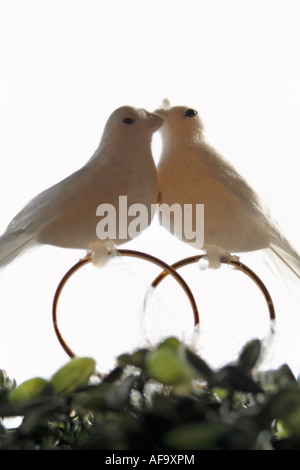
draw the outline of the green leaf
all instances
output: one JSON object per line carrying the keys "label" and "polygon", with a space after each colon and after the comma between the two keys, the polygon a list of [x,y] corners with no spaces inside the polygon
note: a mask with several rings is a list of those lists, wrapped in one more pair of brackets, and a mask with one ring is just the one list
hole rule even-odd
{"label": "green leaf", "polygon": [[174,428],[167,433],[164,438],[164,443],[166,444],[167,448],[185,450],[210,450],[219,448],[219,444],[218,442],[228,428],[225,425],[219,422],[216,423],[196,422],[194,423],[184,424]]}
{"label": "green leaf", "polygon": [[271,413],[276,419],[280,421],[286,432],[292,435],[300,436],[300,390],[290,389],[292,390],[287,390],[281,391],[273,398],[271,406]]}
{"label": "green leaf", "polygon": [[7,371],[1,370],[0,371],[0,390],[4,390],[3,389],[7,390],[11,390],[15,388],[16,386],[16,382],[15,380],[10,378],[6,372]]}
{"label": "green leaf", "polygon": [[195,369],[202,376],[206,379],[208,379],[213,375],[213,371],[212,370],[203,359],[198,356],[188,349],[186,349],[185,353],[188,361]]}
{"label": "green leaf", "polygon": [[118,356],[117,360],[119,367],[124,368],[128,365],[132,365],[137,367],[142,368],[145,366],[145,362],[147,355],[149,351],[146,349],[140,349],[131,354],[123,354]]}
{"label": "green leaf", "polygon": [[224,367],[217,372],[215,374],[212,381],[211,380],[211,385],[215,387],[223,387],[229,390],[234,391],[239,391],[243,392],[256,394],[263,393],[263,390],[258,383],[257,383],[250,377],[242,371],[239,367],[229,365]]}
{"label": "green leaf", "polygon": [[43,391],[48,383],[45,379],[39,377],[35,377],[37,378],[30,379],[24,382],[10,392],[9,399],[12,405],[17,406],[23,405],[36,398],[41,395]]}
{"label": "green leaf", "polygon": [[293,373],[287,364],[283,364],[278,370],[276,378],[279,384],[281,389],[287,388],[291,388],[298,389],[298,383]]}
{"label": "green leaf", "polygon": [[96,363],[93,359],[89,358],[84,358],[76,357],[56,372],[52,377],[50,382],[53,386],[55,390],[58,395],[65,395],[71,392],[80,387],[87,385],[89,379],[94,372]]}
{"label": "green leaf", "polygon": [[185,359],[184,351],[183,347],[179,347],[179,342],[175,342],[170,339],[161,344],[156,350],[150,352],[147,357],[147,371],[151,377],[166,385],[174,385],[187,382],[191,380],[197,376],[194,370]]}
{"label": "green leaf", "polygon": [[166,339],[157,347],[159,348],[167,346],[174,349],[179,349],[177,348],[181,347],[181,343],[177,338],[173,337],[170,337]]}
{"label": "green leaf", "polygon": [[247,343],[243,349],[239,357],[237,365],[245,372],[250,372],[256,363],[260,355],[261,351],[261,343],[259,340],[255,339]]}

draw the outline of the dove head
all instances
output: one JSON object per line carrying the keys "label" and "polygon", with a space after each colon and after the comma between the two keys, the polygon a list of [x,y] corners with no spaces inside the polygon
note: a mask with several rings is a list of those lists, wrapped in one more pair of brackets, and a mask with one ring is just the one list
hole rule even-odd
{"label": "dove head", "polygon": [[128,106],[124,106],[115,110],[110,116],[106,124],[101,143],[112,145],[115,143],[120,146],[122,143],[137,142],[140,140],[147,139],[150,143],[152,135],[163,123],[163,118],[157,114],[151,113],[143,109]]}
{"label": "dove head", "polygon": [[165,120],[160,130],[160,132],[164,140],[169,141],[167,140],[186,142],[188,141],[193,142],[197,142],[203,140],[203,124],[196,109],[186,106],[171,106],[168,100],[164,100],[162,104],[155,112]]}

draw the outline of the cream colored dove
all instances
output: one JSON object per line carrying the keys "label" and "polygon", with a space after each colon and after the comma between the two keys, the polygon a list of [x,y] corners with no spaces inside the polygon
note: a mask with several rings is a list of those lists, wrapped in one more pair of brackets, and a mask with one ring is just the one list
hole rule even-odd
{"label": "cream colored dove", "polygon": [[[193,204],[193,222],[195,227],[196,222],[194,209],[197,204],[204,204],[204,243],[199,246],[196,241],[184,239],[196,248],[206,250],[211,262],[211,267],[217,267],[221,255],[228,256],[239,253],[265,249],[275,255],[299,278],[300,274],[300,256],[287,240],[278,225],[271,216],[269,211],[254,191],[232,166],[205,141],[203,130],[203,125],[197,110],[186,106],[177,106],[171,107],[168,100],[164,100],[162,107],[155,111],[165,120],[159,131],[162,138],[162,149],[158,169],[158,173],[161,202],[169,207],[176,203],[180,205],[183,210],[183,204]],[[176,227],[176,219],[171,227],[172,234],[184,233],[181,227]]]}
{"label": "cream colored dove", "polygon": [[[127,106],[123,106],[115,110],[110,116],[105,126],[101,140],[94,154],[84,166],[60,182],[39,194],[24,207],[9,224],[6,231],[0,239],[0,266],[6,265],[25,249],[38,244],[48,244],[66,248],[85,249],[93,254],[95,261],[101,260],[107,250],[107,244],[121,244],[130,239],[127,230],[131,218],[120,212],[124,205],[119,209],[120,196],[126,198],[127,207],[137,204],[144,204],[151,215],[150,207],[157,202],[158,183],[157,172],[152,154],[151,143],[153,133],[159,128],[163,121],[161,117],[145,110]],[[100,219],[97,215],[98,207],[107,204],[116,210],[115,234],[100,234],[96,231]],[[100,211],[103,216],[105,211]]]}

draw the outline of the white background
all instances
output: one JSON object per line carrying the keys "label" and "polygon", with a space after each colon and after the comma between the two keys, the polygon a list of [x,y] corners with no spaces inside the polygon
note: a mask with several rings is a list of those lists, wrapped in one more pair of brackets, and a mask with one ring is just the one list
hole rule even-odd
{"label": "white background", "polygon": [[[295,246],[300,249],[299,198],[300,117],[299,4],[298,0],[224,0],[153,0],[149,2],[138,0],[26,0],[0,0],[0,232],[4,231],[8,223],[30,198],[85,164],[97,147],[106,119],[116,107],[127,104],[154,110],[166,96],[174,105],[181,104],[197,108],[205,124],[207,140],[234,164],[256,189],[271,208]],[[83,254],[51,247],[43,247],[25,255],[0,273],[0,366],[19,381],[38,375],[47,377],[68,359],[55,337],[51,321],[51,305],[56,286],[63,275]],[[78,354],[95,356],[101,371],[113,366],[115,355],[145,343],[141,327],[140,307],[146,288],[159,271],[147,277],[144,264],[122,258],[102,269],[85,268],[71,281],[60,306],[62,329],[69,344]],[[268,311],[260,293],[244,276],[223,266],[219,273],[187,269],[195,281],[203,334],[197,346],[209,362],[216,365],[233,358],[246,339],[265,335],[268,328]],[[287,360],[297,372],[300,361],[298,347],[297,304],[291,304],[282,280],[273,279],[265,265],[252,254],[241,258],[260,274],[272,292],[276,304],[280,334],[272,346],[269,359],[272,366]],[[188,339],[192,328],[192,317],[189,305],[177,286],[168,281],[154,296],[148,319],[152,341],[173,333]],[[131,248],[144,250],[171,262],[195,252],[172,238],[151,235],[131,242]]]}

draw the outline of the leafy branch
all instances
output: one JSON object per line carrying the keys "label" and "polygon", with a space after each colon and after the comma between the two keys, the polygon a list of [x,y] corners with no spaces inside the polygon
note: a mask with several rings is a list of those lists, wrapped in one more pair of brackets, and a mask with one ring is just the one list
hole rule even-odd
{"label": "leafy branch", "polygon": [[[0,375],[0,449],[18,450],[27,449],[51,450],[58,449],[83,450],[89,449],[120,450],[182,450],[215,449],[244,450],[300,449],[300,392],[299,383],[286,364],[277,370],[258,373],[256,366],[261,354],[261,342],[254,340],[245,345],[237,361],[217,370],[211,369],[208,364],[188,347],[175,338],[168,338],[154,349],[140,349],[131,354],[124,354],[118,357],[116,367],[101,380],[95,372],[95,361],[90,358],[73,358],[48,380],[39,377],[33,378],[17,386],[3,370]],[[14,429],[6,426],[6,417],[21,416],[21,422]]]}

